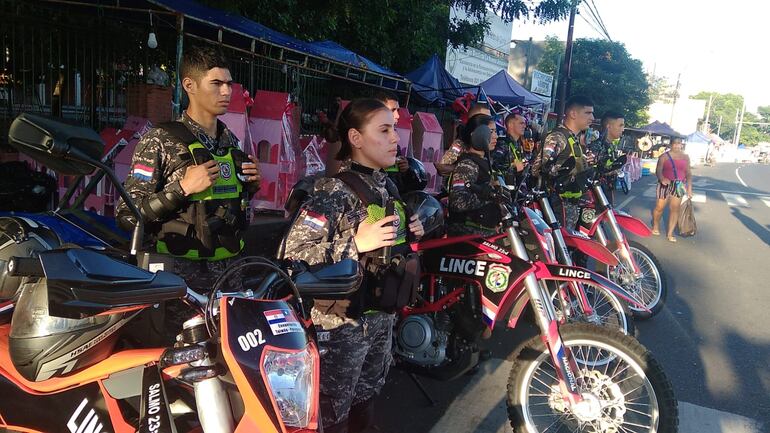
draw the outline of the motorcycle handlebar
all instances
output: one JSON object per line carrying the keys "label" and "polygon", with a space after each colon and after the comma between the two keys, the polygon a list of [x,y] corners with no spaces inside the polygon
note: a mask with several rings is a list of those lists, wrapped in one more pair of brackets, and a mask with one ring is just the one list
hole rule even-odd
{"label": "motorcycle handlebar", "polygon": [[8,274],[14,277],[44,277],[45,275],[42,265],[39,258],[21,257],[14,256],[10,258],[7,266]]}

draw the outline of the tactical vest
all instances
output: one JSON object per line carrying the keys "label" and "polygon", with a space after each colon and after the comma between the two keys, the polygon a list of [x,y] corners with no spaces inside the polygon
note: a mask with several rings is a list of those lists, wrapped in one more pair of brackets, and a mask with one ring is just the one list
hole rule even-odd
{"label": "tactical vest", "polygon": [[558,125],[551,133],[561,133],[567,140],[568,144],[557,156],[555,162],[556,166],[560,166],[570,157],[575,157],[575,168],[569,176],[569,179],[555,179],[555,188],[562,198],[571,199],[577,199],[582,197],[584,188],[579,179],[574,178],[585,171],[583,151],[580,144],[570,130],[562,125]]}
{"label": "tactical vest", "polygon": [[[494,229],[500,222],[500,213],[499,206],[495,203],[490,201],[479,209],[465,212],[450,211],[448,217],[449,223],[459,223],[467,226],[485,229]],[[475,186],[480,188],[487,187],[491,181],[489,161],[475,154],[468,152],[461,155],[458,159],[458,165],[463,160],[470,160],[479,167],[479,173],[475,185],[466,185],[471,188]],[[452,208],[450,203],[450,209]]]}
{"label": "tactical vest", "polygon": [[235,159],[245,160],[243,152],[236,148],[229,148],[224,155],[211,154],[181,122],[169,122],[158,125],[186,145],[190,156],[187,166],[201,164],[213,159],[219,164],[220,174],[214,184],[204,191],[188,196],[189,204],[178,214],[176,219],[163,223],[157,238],[156,246],[157,252],[193,260],[217,261],[238,255],[244,246],[243,234],[246,224],[245,211],[241,204],[244,188],[237,176]]}
{"label": "tactical vest", "polygon": [[406,306],[415,300],[420,276],[419,256],[411,251],[408,241],[408,224],[410,214],[401,199],[395,184],[388,177],[385,184],[389,197],[382,197],[380,193],[371,189],[352,171],[344,171],[333,176],[342,181],[356,193],[366,210],[365,222],[372,224],[386,217],[387,202],[392,199],[394,213],[398,215],[398,225],[395,243],[390,249],[389,257],[384,257],[384,248],[361,254],[359,258],[365,272],[364,290],[360,290],[357,306],[363,311],[372,309],[390,311]]}

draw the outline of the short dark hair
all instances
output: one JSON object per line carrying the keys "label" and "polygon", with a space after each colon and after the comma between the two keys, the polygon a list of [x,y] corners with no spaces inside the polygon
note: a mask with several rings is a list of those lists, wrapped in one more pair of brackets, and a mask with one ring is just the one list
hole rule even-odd
{"label": "short dark hair", "polygon": [[507,128],[508,123],[511,121],[516,120],[514,119],[518,116],[524,117],[523,114],[522,114],[518,112],[512,112],[505,117],[504,124]]}
{"label": "short dark hair", "polygon": [[602,128],[606,128],[608,124],[611,120],[624,119],[625,117],[622,113],[615,111],[610,110],[610,111],[605,112],[601,120],[601,126]]}
{"label": "short dark hair", "polygon": [[586,96],[580,95],[576,95],[567,99],[565,106],[565,114],[571,110],[576,108],[589,107],[593,107],[594,103],[592,99]]}
{"label": "short dark hair", "polygon": [[481,113],[482,110],[485,110],[490,111],[490,106],[486,103],[480,102],[474,104],[471,107],[468,112],[468,115],[472,117],[473,116],[479,114],[487,114],[485,113]]}
{"label": "short dark hair", "polygon": [[384,103],[376,99],[370,98],[359,98],[351,101],[340,114],[337,125],[337,130],[341,142],[341,146],[336,158],[337,160],[344,161],[352,156],[352,146],[349,140],[349,133],[350,129],[355,129],[360,130],[365,127],[374,113],[382,109],[388,110]]}
{"label": "short dark hair", "polygon": [[387,101],[393,100],[397,102],[399,102],[399,100],[397,96],[392,92],[384,90],[381,90],[374,95],[373,98],[387,105]]}
{"label": "short dark hair", "polygon": [[218,48],[211,45],[200,45],[191,47],[186,50],[182,58],[180,69],[180,80],[188,77],[197,82],[210,70],[214,68],[230,69],[227,59],[222,51]]}

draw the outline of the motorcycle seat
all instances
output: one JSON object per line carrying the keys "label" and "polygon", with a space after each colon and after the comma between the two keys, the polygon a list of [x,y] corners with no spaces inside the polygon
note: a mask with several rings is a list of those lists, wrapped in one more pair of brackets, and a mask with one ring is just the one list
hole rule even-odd
{"label": "motorcycle seat", "polygon": [[113,308],[156,303],[169,300],[182,298],[186,294],[187,286],[182,278],[172,273],[160,271],[153,273],[95,251],[86,249],[69,249],[42,252],[38,257],[47,281],[49,296],[49,308],[52,314],[61,314],[65,317],[72,316],[73,312],[79,314],[100,313]]}

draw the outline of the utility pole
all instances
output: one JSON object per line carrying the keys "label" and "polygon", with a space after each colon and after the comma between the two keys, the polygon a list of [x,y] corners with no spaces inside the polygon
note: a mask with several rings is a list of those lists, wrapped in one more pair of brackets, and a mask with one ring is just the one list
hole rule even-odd
{"label": "utility pole", "polygon": [[563,72],[563,76],[560,84],[561,86],[559,94],[559,108],[557,120],[557,125],[560,124],[564,116],[567,93],[571,78],[571,64],[574,28],[574,24],[578,0],[573,0],[570,13],[568,33],[566,44],[564,64]]}
{"label": "utility pole", "polygon": [[745,112],[745,103],[742,108],[740,118],[737,129],[736,134],[736,140],[735,142],[736,146],[741,143],[740,142],[740,138],[743,121]]}
{"label": "utility pole", "polygon": [[738,121],[740,113],[740,108],[736,109],[736,115],[735,115],[733,136],[732,140],[731,140],[734,145],[736,144],[736,135],[738,128]]}
{"label": "utility pole", "polygon": [[678,75],[676,84],[674,92],[673,99],[671,115],[669,125],[673,127],[673,121],[675,110],[676,100],[677,102],[679,91],[680,85],[680,81],[681,73],[678,74]]}
{"label": "utility pole", "polygon": [[532,47],[533,39],[534,38],[530,37],[528,43],[527,51],[526,55],[525,72],[524,78],[525,84],[525,88],[530,89],[531,87],[531,78],[529,74],[530,58],[532,54]]}
{"label": "utility pole", "polygon": [[704,132],[707,133],[709,132],[710,128],[709,120],[710,116],[711,107],[712,107],[713,94],[710,94],[709,99],[707,113],[705,118],[704,127]]}

